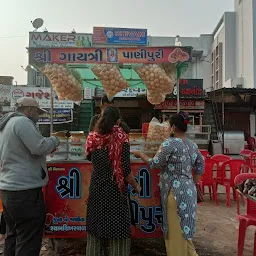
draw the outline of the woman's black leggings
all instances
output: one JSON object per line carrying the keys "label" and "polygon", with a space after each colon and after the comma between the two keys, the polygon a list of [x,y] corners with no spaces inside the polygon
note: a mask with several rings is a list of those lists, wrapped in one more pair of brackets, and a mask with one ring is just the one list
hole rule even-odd
{"label": "woman's black leggings", "polygon": [[2,212],[1,217],[0,230],[0,234],[5,235],[6,233],[6,224],[3,213]]}

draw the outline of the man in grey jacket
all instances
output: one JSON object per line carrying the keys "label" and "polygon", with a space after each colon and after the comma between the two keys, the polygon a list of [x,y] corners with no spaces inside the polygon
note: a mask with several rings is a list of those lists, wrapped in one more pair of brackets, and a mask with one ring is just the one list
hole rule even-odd
{"label": "man in grey jacket", "polygon": [[1,104],[0,107],[0,119],[3,115],[3,108]]}
{"label": "man in grey jacket", "polygon": [[4,256],[38,256],[40,252],[46,215],[42,187],[48,183],[48,176],[46,162],[46,155],[54,151],[59,144],[58,138],[54,137],[44,138],[38,131],[36,125],[40,114],[44,112],[33,98],[24,97],[17,100],[17,111],[4,115],[0,120],[0,188],[4,211],[4,217],[6,221],[7,229],[7,234],[4,251]]}

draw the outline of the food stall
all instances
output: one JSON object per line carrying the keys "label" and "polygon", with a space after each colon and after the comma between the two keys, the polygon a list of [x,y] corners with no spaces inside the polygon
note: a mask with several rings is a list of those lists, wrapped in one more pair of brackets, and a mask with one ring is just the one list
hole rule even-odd
{"label": "food stall", "polygon": [[[129,65],[138,75],[147,87],[147,100],[153,105],[158,105],[165,101],[166,95],[172,93],[174,85],[179,77],[179,67],[191,60],[191,47],[146,47],[142,48],[130,47],[126,48],[53,48],[46,49],[29,48],[30,61],[47,76],[60,99],[78,101],[82,100],[83,82],[76,71],[72,69],[72,65],[86,64],[97,77],[108,97],[112,98],[123,89],[129,88],[130,84],[123,76],[119,69],[124,65]],[[57,151],[48,156],[48,162],[49,182],[45,189],[45,197],[47,214],[45,230],[45,237],[52,238],[81,238],[86,236],[86,205],[92,169],[92,164],[85,159],[84,146],[86,139],[84,132],[71,131],[68,138],[67,134],[59,132],[54,134],[60,138],[61,143]],[[140,238],[157,238],[162,236],[160,225],[162,221],[159,197],[160,193],[158,185],[158,171],[150,171],[149,167],[139,160],[131,159],[131,168],[138,181],[143,189],[138,196],[130,187],[130,192],[132,199],[132,204],[136,226],[132,228],[133,237]],[[157,120],[152,120],[151,125],[157,127],[153,132],[149,130],[149,136],[146,141],[141,134],[131,135],[131,145],[137,147],[143,147],[145,151],[154,153],[166,136],[166,124],[162,124]],[[179,98],[177,98],[178,106],[179,110]],[[162,136],[157,136],[158,132]]]}

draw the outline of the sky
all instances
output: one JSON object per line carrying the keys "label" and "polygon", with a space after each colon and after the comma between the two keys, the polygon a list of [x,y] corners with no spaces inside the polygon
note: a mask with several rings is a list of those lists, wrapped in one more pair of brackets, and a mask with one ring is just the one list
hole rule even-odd
{"label": "sky", "polygon": [[0,76],[5,75],[13,76],[17,84],[26,84],[27,78],[27,74],[20,66],[26,67],[28,63],[28,56],[26,48],[28,45],[28,37],[29,31],[34,31],[31,22],[37,18],[43,18],[44,24],[40,31],[46,27],[49,32],[70,32],[74,29],[80,33],[92,33],[93,26],[119,27],[128,28],[144,28],[148,29],[148,34],[152,36],[197,36],[212,33],[224,12],[234,10],[234,0],[137,0],[44,0],[40,1],[34,0],[0,0],[1,11],[0,20]]}

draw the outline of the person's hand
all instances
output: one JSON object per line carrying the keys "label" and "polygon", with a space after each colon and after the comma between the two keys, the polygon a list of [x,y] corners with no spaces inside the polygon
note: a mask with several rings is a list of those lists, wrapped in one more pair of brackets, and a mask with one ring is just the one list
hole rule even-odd
{"label": "person's hand", "polygon": [[139,194],[141,192],[142,188],[138,183],[135,189],[136,193]]}
{"label": "person's hand", "polygon": [[55,137],[57,140],[57,144],[55,150],[59,147],[60,143],[60,141],[58,137],[54,136],[52,137]]}
{"label": "person's hand", "polygon": [[141,152],[136,150],[131,150],[130,152],[137,158],[141,158]]}
{"label": "person's hand", "polygon": [[52,150],[51,154],[52,154],[57,151],[57,148],[56,148]]}
{"label": "person's hand", "polygon": [[57,145],[54,146],[56,147],[52,150],[51,154],[52,154],[57,151],[60,144],[60,141],[58,137],[54,136],[57,140]]}

